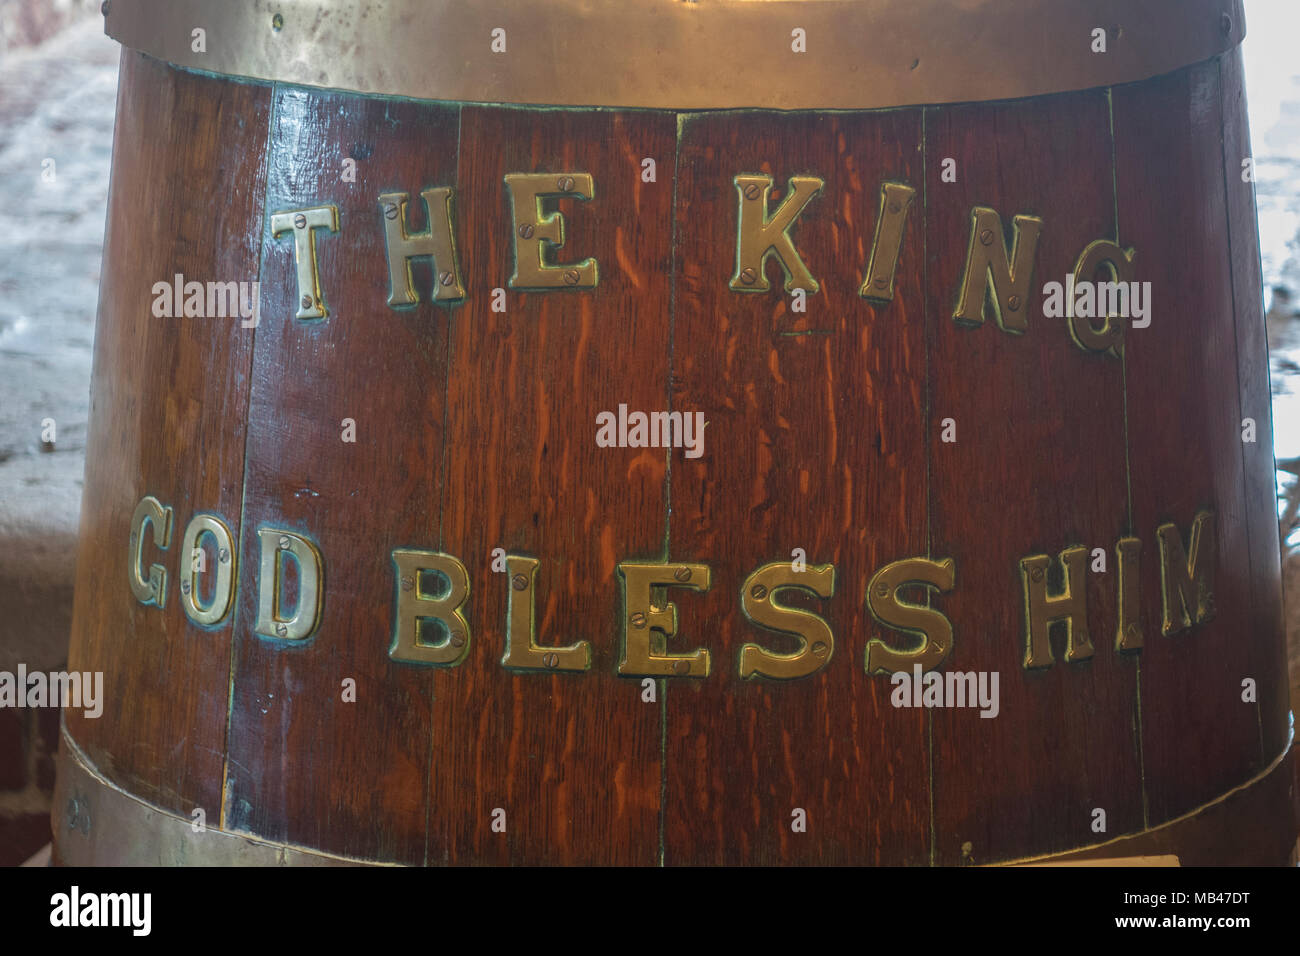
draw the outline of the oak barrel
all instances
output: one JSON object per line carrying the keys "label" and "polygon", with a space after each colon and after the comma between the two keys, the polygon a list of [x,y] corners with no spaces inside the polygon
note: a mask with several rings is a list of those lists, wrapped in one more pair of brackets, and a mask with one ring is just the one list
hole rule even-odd
{"label": "oak barrel", "polygon": [[110,0],[105,28],[123,47],[69,667],[104,674],[104,713],[64,712],[55,853],[65,863],[989,864],[1045,858],[1169,856],[1186,863],[1284,863],[1295,841],[1268,380],[1242,63],[1241,0],[775,0],[508,0],[372,3]]}

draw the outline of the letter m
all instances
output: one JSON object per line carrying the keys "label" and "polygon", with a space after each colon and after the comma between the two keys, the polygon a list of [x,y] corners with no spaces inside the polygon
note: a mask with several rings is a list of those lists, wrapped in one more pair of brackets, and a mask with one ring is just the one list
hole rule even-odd
{"label": "letter m", "polygon": [[207,285],[207,292],[206,313],[208,318],[219,317],[232,317],[238,314],[239,306],[239,284],[233,281],[223,283],[210,281]]}
{"label": "letter m", "polygon": [[1214,516],[1212,512],[1200,511],[1193,519],[1190,536],[1190,546],[1186,548],[1176,524],[1162,524],[1157,531],[1161,564],[1162,602],[1162,634],[1168,636],[1212,619],[1215,613],[1215,601],[1213,592],[1215,567],[1217,556]]}

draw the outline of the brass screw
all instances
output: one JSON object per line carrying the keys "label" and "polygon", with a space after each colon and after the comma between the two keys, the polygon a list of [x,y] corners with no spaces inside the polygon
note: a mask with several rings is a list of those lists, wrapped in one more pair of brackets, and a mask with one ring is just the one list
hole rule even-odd
{"label": "brass screw", "polygon": [[544,656],[543,661],[546,667],[551,668],[555,668],[558,663],[558,655],[552,652],[553,653],[548,653]]}
{"label": "brass screw", "polygon": [[305,309],[311,307],[314,301],[312,296],[308,295],[303,295],[301,301],[302,307]]}
{"label": "brass screw", "polygon": [[522,591],[526,589],[528,585],[527,578],[522,574],[515,574],[512,579],[512,588],[517,591]]}
{"label": "brass screw", "polygon": [[442,286],[452,286],[455,276],[451,271],[445,271],[440,273],[439,280]]}
{"label": "brass screw", "polygon": [[1040,569],[1034,569],[1031,574],[1032,581],[1038,582],[1043,579],[1043,571]]}
{"label": "brass screw", "polygon": [[409,591],[413,589],[415,584],[414,579],[408,575],[401,578],[401,586],[404,591]]}
{"label": "brass screw", "polygon": [[763,600],[767,596],[768,590],[766,587],[760,584],[755,584],[750,592],[753,597],[758,600]]}
{"label": "brass screw", "polygon": [[462,633],[458,630],[453,630],[451,633],[451,644],[455,647],[462,647],[465,643],[465,639]]}
{"label": "brass screw", "polygon": [[558,185],[559,190],[563,192],[572,192],[574,188],[575,182],[573,178],[568,176],[559,178]]}
{"label": "brass screw", "polygon": [[679,660],[674,663],[673,668],[674,673],[681,675],[688,673],[690,665],[688,661],[684,660]]}
{"label": "brass screw", "polygon": [[630,621],[635,628],[642,629],[646,627],[646,615],[642,612],[636,612],[631,615]]}
{"label": "brass screw", "polygon": [[1008,300],[1008,307],[1010,311],[1018,311],[1021,305],[1021,301],[1018,295],[1011,295]]}
{"label": "brass screw", "polygon": [[278,636],[283,638],[287,636],[287,624],[281,623],[276,625],[276,632]]}
{"label": "brass screw", "polygon": [[674,573],[674,577],[677,581],[682,582],[689,581],[692,575],[691,569],[686,567],[679,567]]}
{"label": "brass screw", "polygon": [[385,217],[390,220],[394,220],[398,217],[399,209],[397,204],[393,203],[389,203],[385,205],[384,210]]}
{"label": "brass screw", "polygon": [[812,649],[813,654],[818,657],[824,657],[827,652],[827,646],[822,642],[817,642],[813,644]]}
{"label": "brass screw", "polygon": [[278,545],[280,550],[288,550],[291,543],[289,537],[285,535],[279,536]]}
{"label": "brass screw", "polygon": [[294,216],[294,224],[296,228],[301,229],[305,228],[307,224],[306,216],[300,213]]}
{"label": "brass screw", "polygon": [[751,285],[757,280],[757,272],[752,268],[745,268],[740,274],[740,278],[743,283],[747,285]]}
{"label": "brass screw", "polygon": [[226,548],[221,548],[218,553],[218,558],[221,563],[228,563],[230,559],[230,553]]}
{"label": "brass screw", "polygon": [[881,597],[887,597],[889,593],[889,586],[885,583],[877,584],[876,591],[877,595]]}
{"label": "brass screw", "polygon": [[180,585],[180,589],[181,593],[185,594],[189,594],[191,586],[188,581],[182,581]]}
{"label": "brass screw", "polygon": [[888,282],[887,278],[883,277],[879,277],[874,280],[874,285],[878,288],[882,289],[886,288]]}
{"label": "brass screw", "polygon": [[563,277],[565,283],[571,286],[576,285],[580,279],[580,273],[575,269],[569,269],[564,272]]}
{"label": "brass screw", "polygon": [[750,184],[744,187],[744,195],[747,200],[755,200],[759,198],[760,194],[760,187],[755,184]]}
{"label": "brass screw", "polygon": [[987,246],[991,244],[993,239],[993,234],[992,230],[986,229],[981,232],[979,237],[982,244]]}
{"label": "brass screw", "polygon": [[901,205],[897,202],[891,202],[889,206],[889,211],[894,214],[900,213],[901,209]]}
{"label": "brass screw", "polygon": [[525,239],[530,239],[534,233],[534,228],[531,224],[525,223],[518,226],[518,232],[519,236]]}

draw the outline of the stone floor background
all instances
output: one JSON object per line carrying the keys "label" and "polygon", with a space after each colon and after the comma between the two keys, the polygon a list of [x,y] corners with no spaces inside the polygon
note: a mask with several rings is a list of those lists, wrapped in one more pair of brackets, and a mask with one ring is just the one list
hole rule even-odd
{"label": "stone floor background", "polygon": [[[104,35],[92,0],[0,0],[0,670],[13,670],[21,660],[31,669],[57,669],[65,659],[86,431],[91,353],[107,195],[119,47]],[[1257,184],[1274,398],[1275,450],[1279,461],[1300,460],[1300,58],[1294,54],[1300,30],[1300,0],[1246,0],[1248,35],[1245,50]],[[48,722],[12,710],[0,712],[0,864],[17,862],[49,839],[30,828],[48,814],[49,757],[58,735]],[[1300,529],[1285,560],[1293,701],[1300,706]],[[1300,492],[1296,476],[1281,472],[1279,493]],[[44,419],[53,419],[57,435],[52,447],[41,439]],[[69,21],[73,24],[34,48],[26,47]],[[53,160],[53,180],[42,176]]]}

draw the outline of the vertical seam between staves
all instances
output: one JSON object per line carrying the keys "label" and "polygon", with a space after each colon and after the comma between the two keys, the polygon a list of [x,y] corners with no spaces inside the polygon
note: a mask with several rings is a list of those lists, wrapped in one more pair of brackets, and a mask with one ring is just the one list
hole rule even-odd
{"label": "vertical seam between staves", "polygon": [[[1135,746],[1138,765],[1143,830],[1149,829],[1149,800],[1145,775],[1145,759],[1143,737],[1142,714],[1141,657],[1134,657],[1134,688],[1135,692],[1134,713],[1134,728]],[[1129,427],[1127,375],[1128,341],[1125,341],[1121,356],[1121,388],[1127,512],[1127,535],[1134,536],[1133,501],[1131,471],[1130,431]],[[1122,248],[1120,230],[1117,143],[1114,120],[1113,87],[1107,87],[1106,95],[1111,154],[1112,193],[1115,243]]]}
{"label": "vertical seam between staves", "polygon": [[[281,86],[278,82],[270,85],[270,100],[262,164],[264,178],[260,227],[257,250],[257,280],[258,284],[257,323],[252,329],[252,343],[249,350],[248,375],[249,385],[244,420],[243,462],[238,523],[238,539],[232,546],[236,551],[231,555],[236,567],[236,586],[238,586],[239,550],[246,539],[245,517],[249,470],[249,438],[252,426],[251,415],[256,379],[257,345],[261,316],[260,286],[265,252],[265,238],[269,225],[269,213],[271,194],[271,150],[278,113],[278,96]],[[227,826],[226,811],[229,794],[231,737],[239,628],[240,602],[236,602],[231,621],[229,655],[227,705],[218,829],[225,831]]]}
{"label": "vertical seam between staves", "polygon": [[[928,232],[928,170],[927,107],[921,107],[921,147],[922,213],[920,227],[922,250],[922,352],[923,395],[922,399],[923,443],[925,450],[925,546],[927,558],[932,559],[931,498],[931,403],[929,365],[929,329]],[[933,715],[928,709],[925,714],[927,778],[929,829],[929,866],[937,866],[936,824],[934,812],[934,796],[935,784]],[[925,603],[928,608],[932,600],[932,592],[928,587],[925,591]]]}

